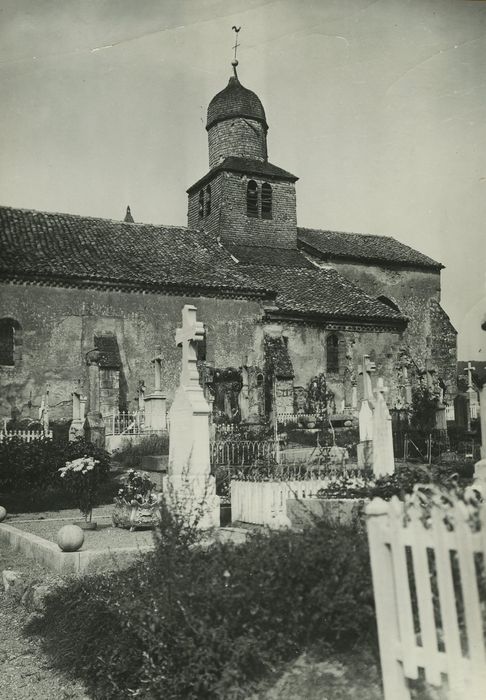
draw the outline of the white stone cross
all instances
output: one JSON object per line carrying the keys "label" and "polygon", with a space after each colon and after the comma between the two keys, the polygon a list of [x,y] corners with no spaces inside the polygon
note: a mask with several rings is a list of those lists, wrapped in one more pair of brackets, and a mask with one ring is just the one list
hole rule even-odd
{"label": "white stone cross", "polygon": [[472,366],[470,361],[468,361],[468,364],[463,373],[467,373],[468,379],[468,389],[472,389],[473,388],[472,379],[472,373],[476,368]]}
{"label": "white stone cross", "polygon": [[199,375],[197,367],[197,343],[203,341],[205,333],[204,326],[202,322],[196,320],[197,308],[191,305],[184,305],[182,312],[182,328],[176,329],[176,346],[182,346],[182,362],[181,385],[186,387],[195,386],[199,386]]}
{"label": "white stone cross", "polygon": [[362,364],[358,368],[359,375],[363,375],[363,400],[373,400],[373,395],[371,377],[371,373],[376,371],[376,364],[370,360],[369,355],[363,355]]}

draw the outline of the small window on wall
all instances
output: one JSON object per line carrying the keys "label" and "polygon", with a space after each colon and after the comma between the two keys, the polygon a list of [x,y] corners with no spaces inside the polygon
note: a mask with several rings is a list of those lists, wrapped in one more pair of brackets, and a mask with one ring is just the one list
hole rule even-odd
{"label": "small window on wall", "polygon": [[258,217],[258,188],[257,183],[253,180],[249,180],[247,187],[247,215],[253,217]]}
{"label": "small window on wall", "polygon": [[206,194],[205,215],[209,216],[211,212],[211,187],[208,185],[206,188]]}
{"label": "small window on wall", "polygon": [[326,367],[328,373],[335,373],[339,372],[339,347],[338,338],[336,334],[331,334],[327,336],[326,343]]}
{"label": "small window on wall", "polygon": [[199,193],[199,201],[198,214],[201,219],[204,215],[204,192],[202,189]]}
{"label": "small window on wall", "polygon": [[268,183],[264,183],[262,187],[261,204],[261,210],[262,218],[267,219],[272,219],[272,188]]}
{"label": "small window on wall", "polygon": [[20,327],[19,323],[11,319],[0,319],[0,365],[7,366],[14,366],[16,357],[16,348]]}

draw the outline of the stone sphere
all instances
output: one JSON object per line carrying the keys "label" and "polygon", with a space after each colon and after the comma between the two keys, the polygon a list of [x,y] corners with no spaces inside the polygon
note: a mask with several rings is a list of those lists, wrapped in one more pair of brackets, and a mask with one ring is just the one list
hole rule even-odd
{"label": "stone sphere", "polygon": [[84,534],[81,528],[76,525],[65,525],[57,532],[57,543],[61,550],[65,552],[75,552],[83,545],[84,539]]}
{"label": "stone sphere", "polygon": [[7,510],[2,506],[0,506],[0,522],[1,522],[6,519],[7,514]]}

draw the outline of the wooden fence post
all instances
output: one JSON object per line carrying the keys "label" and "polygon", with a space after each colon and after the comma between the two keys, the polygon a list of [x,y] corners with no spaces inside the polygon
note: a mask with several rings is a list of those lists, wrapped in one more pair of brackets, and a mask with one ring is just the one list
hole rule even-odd
{"label": "wooden fence post", "polygon": [[366,508],[368,535],[376,615],[378,631],[383,684],[385,700],[410,700],[410,694],[402,665],[398,660],[397,655],[400,636],[397,612],[400,603],[397,599],[392,558],[392,554],[384,536],[388,523],[388,504],[380,498],[375,498]]}

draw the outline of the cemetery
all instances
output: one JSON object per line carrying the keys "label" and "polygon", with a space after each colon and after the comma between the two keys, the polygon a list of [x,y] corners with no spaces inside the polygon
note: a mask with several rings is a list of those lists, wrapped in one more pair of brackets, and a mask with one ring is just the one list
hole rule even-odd
{"label": "cemetery", "polygon": [[[338,415],[323,376],[315,378],[310,412],[276,414],[266,426],[215,423],[202,379],[197,349],[206,331],[194,305],[183,307],[181,326],[173,331],[182,358],[179,384],[168,410],[160,379],[160,355],[152,360],[157,389],[140,404],[139,420],[126,424],[137,440],[124,449],[101,416],[99,374],[92,369],[89,397],[73,391],[73,417],[67,441],[59,447],[50,432],[48,392],[43,403],[41,435],[34,439],[4,434],[0,447],[2,457],[0,527],[0,544],[56,578],[47,586],[24,571],[3,570],[4,596],[32,613],[27,628],[39,636],[61,671],[75,674],[95,697],[115,698],[143,687],[150,697],[243,697],[273,680],[268,669],[303,662],[306,653],[330,661],[332,673],[321,680],[325,686],[357,691],[351,670],[352,663],[365,664],[363,697],[389,699],[419,697],[480,698],[485,677],[484,613],[486,602],[483,495],[486,491],[486,450],[474,468],[475,453],[451,456],[450,443],[438,456],[431,448],[420,460],[397,458],[393,417],[387,405],[387,388],[367,355],[362,357],[352,410]],[[442,434],[443,407],[426,381],[415,397],[416,419]],[[96,645],[96,674],[86,674],[72,630],[83,628],[82,644]],[[46,499],[44,508],[21,508],[8,492],[25,489],[25,504]],[[108,653],[114,639],[124,639],[117,661]],[[130,599],[130,614],[118,608]],[[209,634],[213,640],[209,646],[200,643]],[[107,624],[101,630],[99,614]]]}

